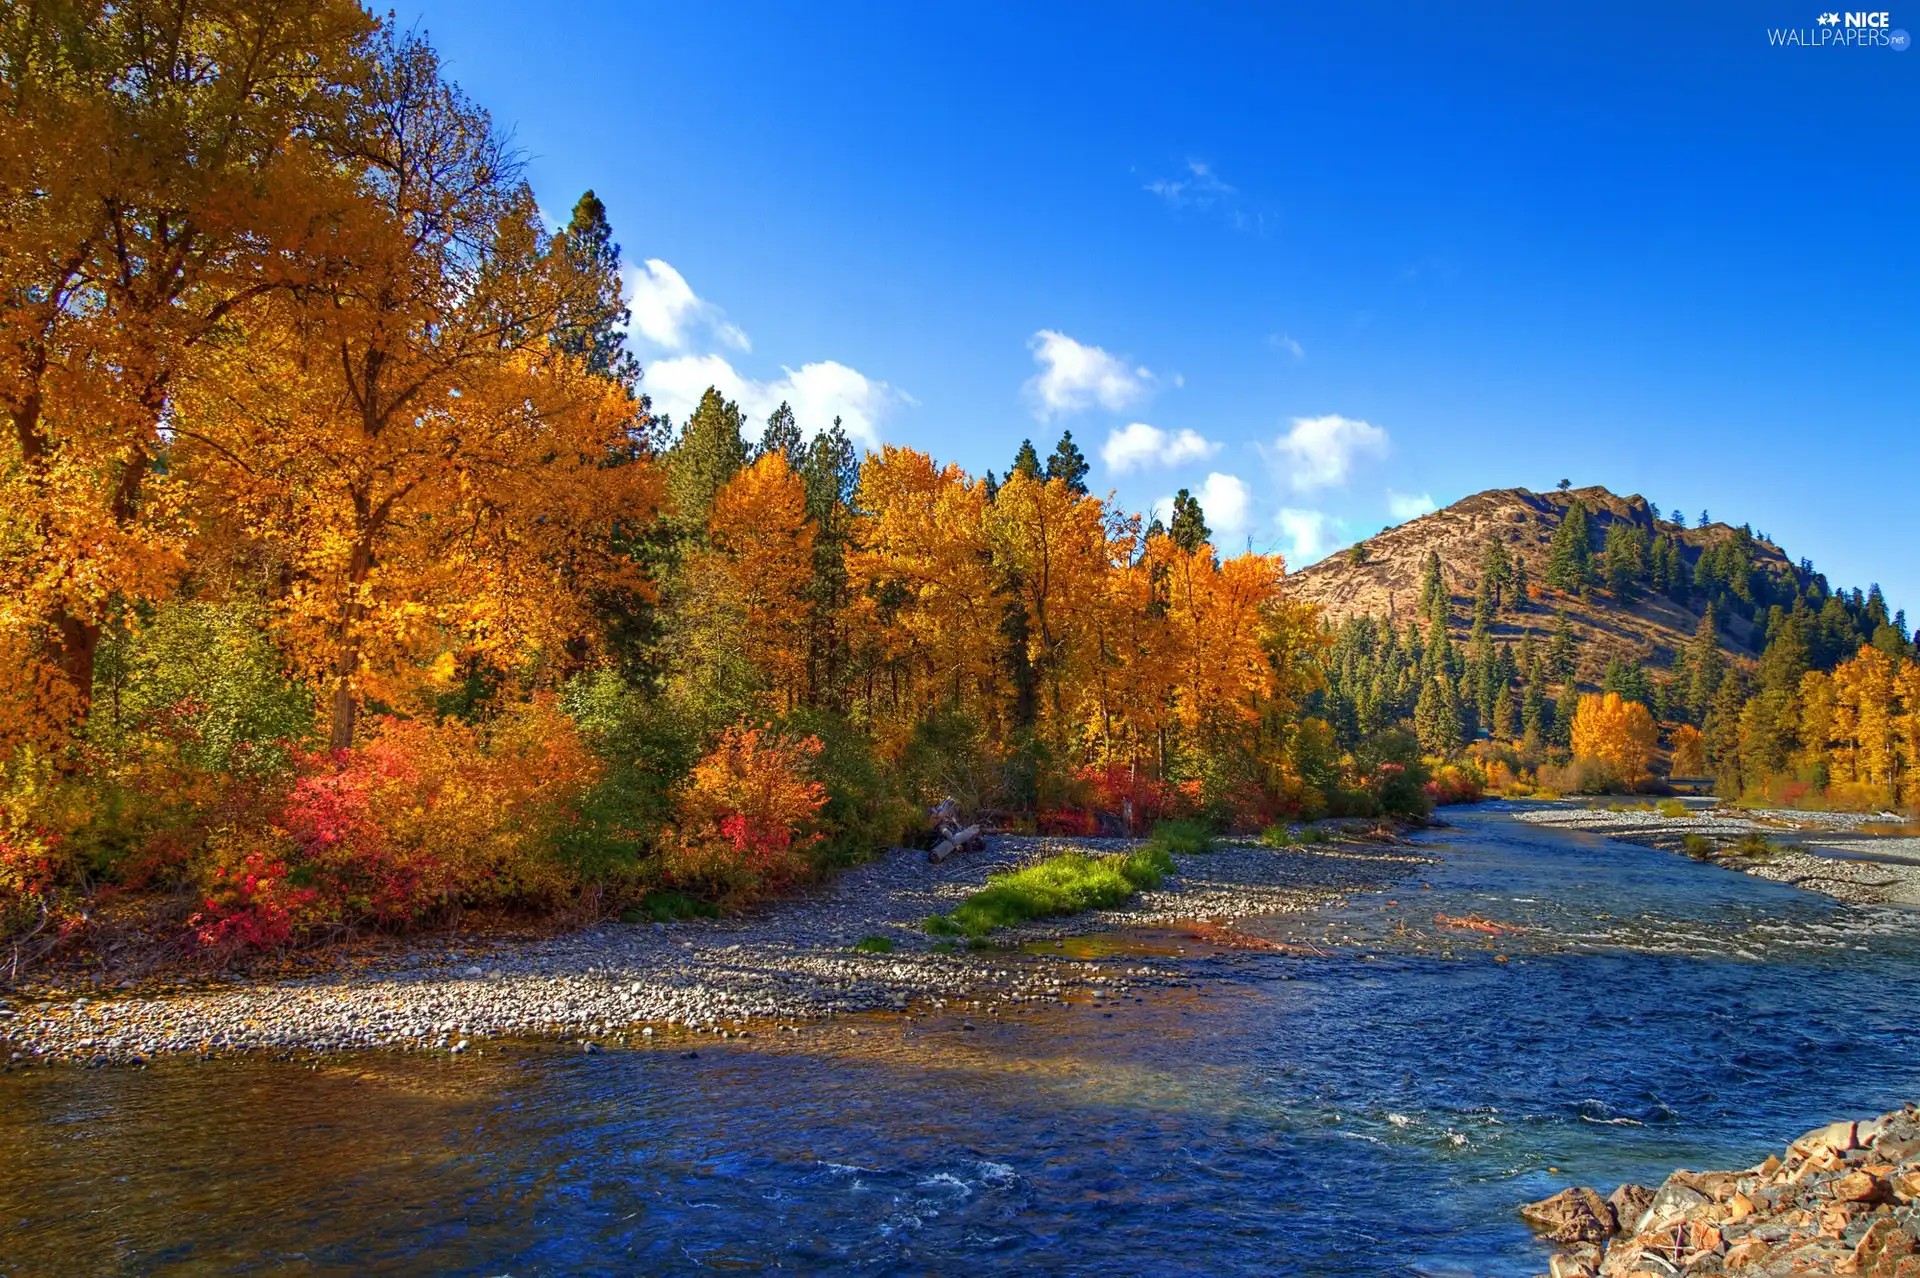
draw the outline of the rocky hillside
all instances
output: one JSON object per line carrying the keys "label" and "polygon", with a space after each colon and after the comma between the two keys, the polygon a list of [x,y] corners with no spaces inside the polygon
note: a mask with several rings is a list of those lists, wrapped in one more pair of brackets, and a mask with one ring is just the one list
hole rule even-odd
{"label": "rocky hillside", "polygon": [[[1355,614],[1393,617],[1401,626],[1417,615],[1428,551],[1439,552],[1445,581],[1453,597],[1455,623],[1462,636],[1470,622],[1486,544],[1496,538],[1525,569],[1533,596],[1525,612],[1499,617],[1495,637],[1552,630],[1557,609],[1565,608],[1581,645],[1581,682],[1591,682],[1615,654],[1655,667],[1668,667],[1677,648],[1693,637],[1701,612],[1647,590],[1624,602],[1602,589],[1580,597],[1545,588],[1550,543],[1576,498],[1588,510],[1592,551],[1598,557],[1611,524],[1630,520],[1649,535],[1675,536],[1690,571],[1703,551],[1739,534],[1733,526],[1717,523],[1690,529],[1658,517],[1642,496],[1621,497],[1600,486],[1542,493],[1520,488],[1488,490],[1378,534],[1290,577],[1294,595],[1320,604],[1333,623]],[[1755,568],[1789,581],[1797,570],[1776,545],[1757,539],[1753,546]],[[1723,642],[1737,653],[1753,641],[1753,626],[1745,617],[1724,616]]]}

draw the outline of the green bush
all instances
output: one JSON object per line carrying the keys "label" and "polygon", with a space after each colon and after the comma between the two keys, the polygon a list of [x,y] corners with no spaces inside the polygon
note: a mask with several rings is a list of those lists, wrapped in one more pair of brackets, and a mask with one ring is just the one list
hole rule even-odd
{"label": "green bush", "polygon": [[871,954],[889,954],[895,949],[894,941],[886,937],[875,935],[870,935],[863,938],[854,945],[855,952]]}
{"label": "green bush", "polygon": [[1190,855],[1208,852],[1212,847],[1211,833],[1205,824],[1195,820],[1168,820],[1156,823],[1148,841],[1148,847],[1157,847],[1176,855]]}
{"label": "green bush", "polygon": [[1133,852],[1092,859],[1078,853],[1062,854],[1012,872],[991,876],[986,888],[976,892],[944,916],[931,916],[924,925],[929,934],[937,936],[966,936],[977,941],[998,928],[1012,926],[1035,919],[1060,916],[1117,905],[1139,890],[1156,886],[1175,869],[1170,852],[1152,843]]}
{"label": "green bush", "polygon": [[717,917],[720,912],[716,905],[673,891],[657,891],[648,894],[638,905],[623,912],[621,916],[623,923],[669,922],[702,917],[708,918]]}
{"label": "green bush", "polygon": [[1275,848],[1281,848],[1291,846],[1294,841],[1290,828],[1284,825],[1278,824],[1265,828],[1259,837],[1260,843],[1265,846]]}
{"label": "green bush", "polygon": [[1705,860],[1716,852],[1716,843],[1705,836],[1696,834],[1686,834],[1683,839],[1683,851],[1692,858]]}
{"label": "green bush", "polygon": [[784,726],[791,735],[817,737],[825,747],[810,769],[815,779],[825,786],[828,798],[818,817],[824,836],[806,855],[817,872],[845,868],[870,860],[878,851],[901,841],[919,823],[919,814],[875,758],[871,740],[842,716],[823,711],[802,711],[788,717]]}
{"label": "green bush", "polygon": [[1669,818],[1684,818],[1688,816],[1690,811],[1685,803],[1677,799],[1671,799],[1662,800],[1657,806],[1657,811],[1661,816]]}

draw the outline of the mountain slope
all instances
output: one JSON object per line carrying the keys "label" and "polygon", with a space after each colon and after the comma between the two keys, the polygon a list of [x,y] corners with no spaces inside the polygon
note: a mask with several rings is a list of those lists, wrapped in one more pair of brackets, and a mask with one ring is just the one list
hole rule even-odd
{"label": "mountain slope", "polygon": [[[1390,617],[1402,628],[1418,615],[1428,551],[1439,553],[1444,581],[1453,599],[1453,629],[1462,636],[1470,625],[1487,541],[1496,538],[1525,569],[1533,597],[1524,611],[1499,615],[1493,628],[1496,638],[1516,638],[1526,631],[1547,632],[1556,624],[1556,611],[1564,609],[1580,646],[1580,683],[1595,683],[1614,654],[1653,668],[1667,668],[1698,627],[1704,606],[1697,596],[1686,605],[1644,588],[1623,600],[1600,588],[1579,596],[1545,588],[1551,542],[1575,499],[1588,511],[1591,550],[1598,557],[1611,524],[1628,520],[1651,536],[1670,535],[1678,542],[1687,572],[1692,572],[1702,552],[1744,533],[1723,523],[1692,529],[1657,518],[1642,496],[1621,497],[1599,486],[1540,494],[1519,488],[1486,490],[1374,536],[1289,577],[1292,595],[1319,604],[1332,624],[1354,615]],[[1770,542],[1754,539],[1750,545],[1754,566],[1790,592],[1800,580],[1799,570]],[[1759,633],[1752,620],[1731,609],[1722,611],[1722,643],[1736,654],[1753,652]]]}

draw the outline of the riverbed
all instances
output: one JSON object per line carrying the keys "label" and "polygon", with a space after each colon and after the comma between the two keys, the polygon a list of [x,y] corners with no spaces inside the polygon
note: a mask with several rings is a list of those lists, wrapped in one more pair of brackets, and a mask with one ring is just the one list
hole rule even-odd
{"label": "riverbed", "polygon": [[1525,825],[1491,805],[1446,812],[1452,827],[1416,837],[1432,864],[1404,864],[1384,886],[1242,924],[1253,948],[1162,920],[970,958],[1061,995],[840,1015],[727,1039],[675,1030],[620,1044],[492,1040],[464,1054],[361,1052],[310,1059],[159,1060],[144,1068],[38,1067],[0,1077],[0,1273],[255,1271],[522,1274],[782,1268],[799,1271],[1533,1275],[1546,1261],[1514,1208],[1571,1183],[1657,1182],[1675,1167],[1739,1167],[1832,1117],[1873,1115],[1919,1095],[1920,915],[1847,902],[1589,833]]}

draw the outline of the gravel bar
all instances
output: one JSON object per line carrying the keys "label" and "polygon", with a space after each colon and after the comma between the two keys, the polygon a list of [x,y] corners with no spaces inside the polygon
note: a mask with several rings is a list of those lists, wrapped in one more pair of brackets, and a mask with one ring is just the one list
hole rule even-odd
{"label": "gravel bar", "polygon": [[[608,924],[534,942],[422,941],[393,966],[290,980],[236,980],[223,986],[154,995],[49,998],[0,1006],[0,1058],[12,1065],[48,1060],[128,1064],[163,1054],[320,1053],[369,1048],[463,1050],[490,1037],[577,1037],[591,1051],[594,1037],[651,1037],[658,1030],[763,1033],[785,1022],[962,1000],[997,1004],[1107,996],[1141,986],[1188,983],[1187,966],[1161,957],[1085,960],[1011,954],[1004,949],[942,951],[920,926],[983,885],[988,875],[1073,849],[1097,853],[1137,847],[1136,841],[994,836],[983,849],[932,865],[923,853],[898,848],[814,890],[732,918],[645,925]],[[1348,893],[1386,886],[1432,860],[1400,842],[1345,841],[1281,849],[1227,842],[1208,853],[1176,857],[1176,876],[1120,908],[1043,921],[995,934],[1001,945],[1128,927],[1306,911]],[[892,954],[858,953],[852,946],[871,935],[894,942]]]}
{"label": "gravel bar", "polygon": [[[1556,805],[1515,811],[1515,818],[1532,824],[1587,832],[1670,851],[1684,851],[1687,835],[1704,836],[1715,848],[1706,858],[1723,867],[1814,891],[1854,905],[1889,905],[1920,908],[1920,839],[1902,836],[1875,836],[1860,832],[1859,826],[1899,819],[1891,814],[1868,815],[1766,810],[1736,813],[1698,808],[1688,816],[1672,817],[1646,810],[1617,810],[1579,805]],[[1739,842],[1752,834],[1766,838],[1770,850],[1757,854],[1738,851]]]}

